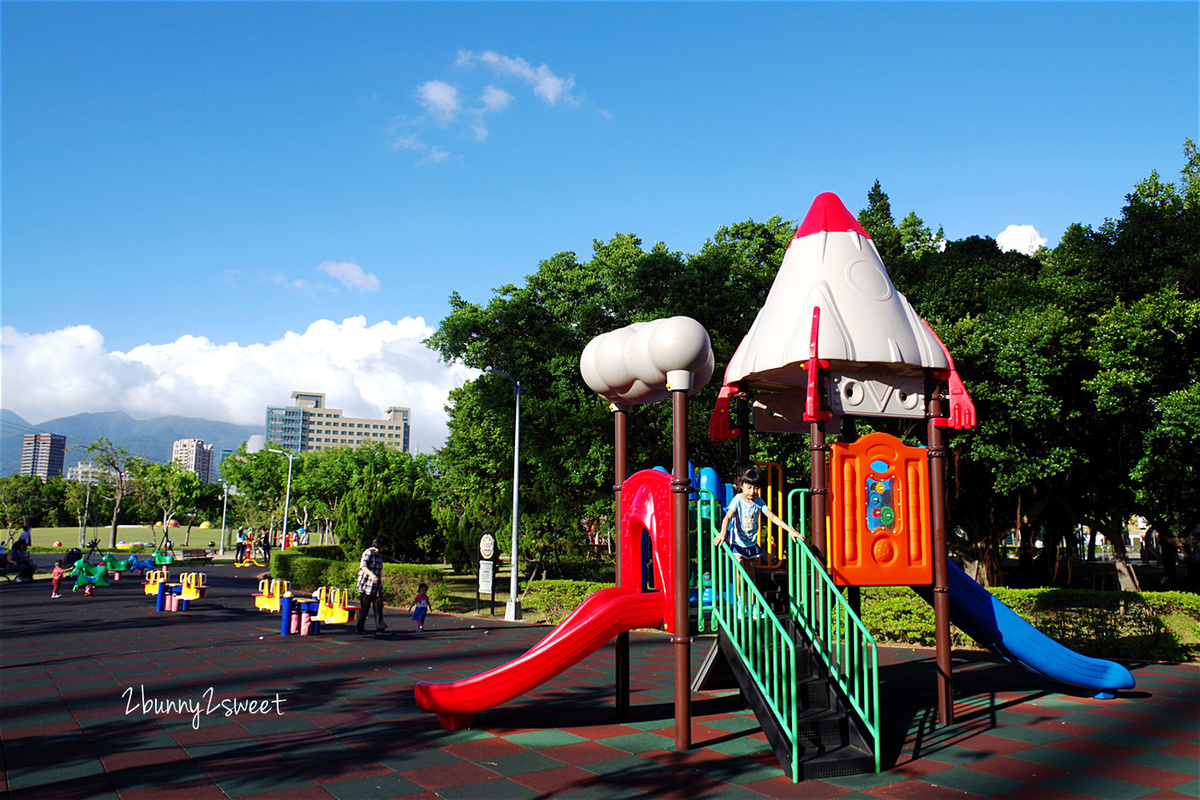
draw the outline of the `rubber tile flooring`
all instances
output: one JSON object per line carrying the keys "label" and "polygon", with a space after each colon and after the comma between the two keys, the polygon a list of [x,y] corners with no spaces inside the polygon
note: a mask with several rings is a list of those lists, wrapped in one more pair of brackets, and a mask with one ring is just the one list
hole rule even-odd
{"label": "rubber tile flooring", "polygon": [[[884,648],[881,653],[884,708],[884,772],[793,784],[779,767],[752,714],[734,692],[692,694],[692,750],[674,751],[673,647],[664,633],[636,632],[631,636],[631,719],[618,724],[613,707],[613,651],[605,647],[528,695],[479,715],[473,728],[450,733],[413,703],[413,686],[418,680],[449,681],[485,670],[521,654],[549,631],[545,626],[432,614],[423,633],[416,633],[402,610],[388,610],[389,637],[358,636],[348,626],[325,626],[319,636],[279,636],[279,616],[253,610],[254,575],[230,566],[209,567],[209,596],[184,613],[156,613],[139,580],[127,578],[88,597],[70,592],[52,601],[47,581],[0,585],[0,765],[8,798],[28,798],[251,798],[369,800],[377,798],[519,799],[524,798],[955,798],[1157,800],[1200,797],[1200,671],[1195,666],[1129,663],[1139,685],[1109,701],[1049,691],[1028,673],[972,651],[955,653],[955,723],[938,726],[932,651]],[[694,671],[709,647],[700,637],[691,649]]]}

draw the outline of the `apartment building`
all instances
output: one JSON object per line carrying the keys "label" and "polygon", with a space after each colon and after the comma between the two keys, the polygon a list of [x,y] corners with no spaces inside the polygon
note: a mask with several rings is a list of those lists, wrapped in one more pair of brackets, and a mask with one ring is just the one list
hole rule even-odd
{"label": "apartment building", "polygon": [[62,476],[65,456],[65,436],[51,433],[25,434],[23,442],[21,465],[19,474],[39,477],[44,483],[49,477]]}
{"label": "apartment building", "polygon": [[268,443],[295,452],[303,452],[341,447],[352,447],[367,443],[379,443],[409,453],[411,408],[394,406],[386,409],[384,420],[346,417],[342,410],[327,407],[325,393],[303,392],[292,392],[293,406],[268,406],[266,413],[266,439]]}
{"label": "apartment building", "polygon": [[174,441],[172,449],[172,461],[178,464],[186,470],[195,473],[203,483],[212,483],[213,456],[214,446],[199,439],[182,439]]}
{"label": "apartment building", "polygon": [[80,461],[74,466],[66,468],[66,476],[68,480],[81,482],[90,484],[94,486],[99,484],[103,480],[112,475],[111,471],[90,461]]}

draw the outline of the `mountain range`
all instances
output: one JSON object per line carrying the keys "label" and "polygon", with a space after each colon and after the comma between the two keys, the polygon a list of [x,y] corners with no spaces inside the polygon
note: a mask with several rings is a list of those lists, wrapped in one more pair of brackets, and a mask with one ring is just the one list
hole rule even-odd
{"label": "mountain range", "polygon": [[0,409],[0,477],[19,473],[24,434],[52,433],[66,436],[65,469],[83,460],[88,460],[87,446],[102,436],[128,452],[154,462],[166,462],[171,459],[173,442],[179,439],[200,439],[214,447],[214,462],[219,461],[222,449],[235,449],[251,435],[265,433],[262,425],[243,425],[177,416],[138,420],[121,411],[77,414],[33,425],[11,410]]}

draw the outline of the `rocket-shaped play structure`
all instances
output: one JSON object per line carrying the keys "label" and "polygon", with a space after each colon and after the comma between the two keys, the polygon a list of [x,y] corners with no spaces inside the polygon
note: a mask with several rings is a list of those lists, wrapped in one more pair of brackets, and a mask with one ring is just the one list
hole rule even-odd
{"label": "rocket-shaped play structure", "polygon": [[[766,594],[726,546],[712,544],[722,509],[712,493],[702,488],[692,515],[688,497],[695,492],[687,471],[687,399],[713,376],[714,360],[707,333],[697,321],[681,317],[632,325],[595,338],[579,361],[585,383],[609,403],[614,414],[616,511],[618,515],[617,586],[594,594],[527,654],[477,676],[446,684],[422,683],[416,687],[416,703],[452,729],[472,724],[478,712],[515,699],[616,638],[616,705],[619,719],[629,711],[628,630],[663,627],[675,647],[675,749],[690,749],[690,695],[723,679],[737,682],[792,780],[880,769],[880,701],[877,646],[855,611],[858,586],[909,585],[934,605],[938,637],[937,672],[939,717],[944,724],[953,718],[949,627],[951,622],[995,653],[1057,683],[1102,695],[1133,687],[1133,676],[1121,665],[1073,652],[1035,630],[948,560],[943,486],[946,430],[973,427],[976,413],[946,347],[893,285],[869,235],[834,194],[819,194],[791,242],[769,296],[728,365],[708,430],[713,439],[737,439],[737,461],[748,467],[751,430],[808,434],[812,459],[811,488],[771,494],[782,506],[794,494],[808,499],[791,524],[804,530],[808,542],[786,538],[764,549],[774,590]],[[625,460],[625,419],[637,405],[671,398],[673,474],[646,469],[630,476]],[[911,447],[882,432],[856,438],[853,418],[907,417],[926,422],[927,447]],[[718,631],[713,648],[693,683],[689,665],[692,634],[710,624]],[[825,435],[840,431],[842,440],[827,446]]]}

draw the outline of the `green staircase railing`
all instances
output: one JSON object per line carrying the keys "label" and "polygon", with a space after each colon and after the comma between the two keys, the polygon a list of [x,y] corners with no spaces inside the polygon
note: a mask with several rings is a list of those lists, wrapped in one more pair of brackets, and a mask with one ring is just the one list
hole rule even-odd
{"label": "green staircase railing", "polygon": [[[712,544],[723,512],[710,493],[702,490],[697,504],[696,531],[698,630],[704,632],[722,629],[760,689],[779,726],[792,743],[792,778],[797,781],[799,773],[797,659],[796,645],[729,548]],[[872,745],[876,772],[880,770],[879,689],[878,651],[875,640],[850,607],[840,589],[834,585],[816,554],[802,540],[788,542],[787,577],[791,620],[802,629],[863,724]],[[794,490],[788,495],[787,518],[790,525],[807,538],[806,514],[792,514],[797,496],[802,503],[809,490]]]}
{"label": "green staircase railing", "polygon": [[721,628],[760,690],[764,699],[784,734],[791,743],[791,776],[794,781],[798,779],[799,761],[799,700],[797,696],[797,658],[796,645],[786,628],[771,611],[767,601],[728,547],[711,546],[710,557],[713,588],[711,605],[713,622]]}
{"label": "green staircase railing", "polygon": [[[873,636],[850,606],[841,589],[834,584],[816,553],[803,541],[791,540],[788,545],[788,592],[791,617],[803,630],[863,724],[873,747],[876,773],[881,769],[878,646]],[[791,492],[788,499],[789,518],[794,504],[793,496],[799,496],[801,509],[809,490],[798,489]],[[806,538],[805,515],[800,514],[802,525],[796,529]]]}

